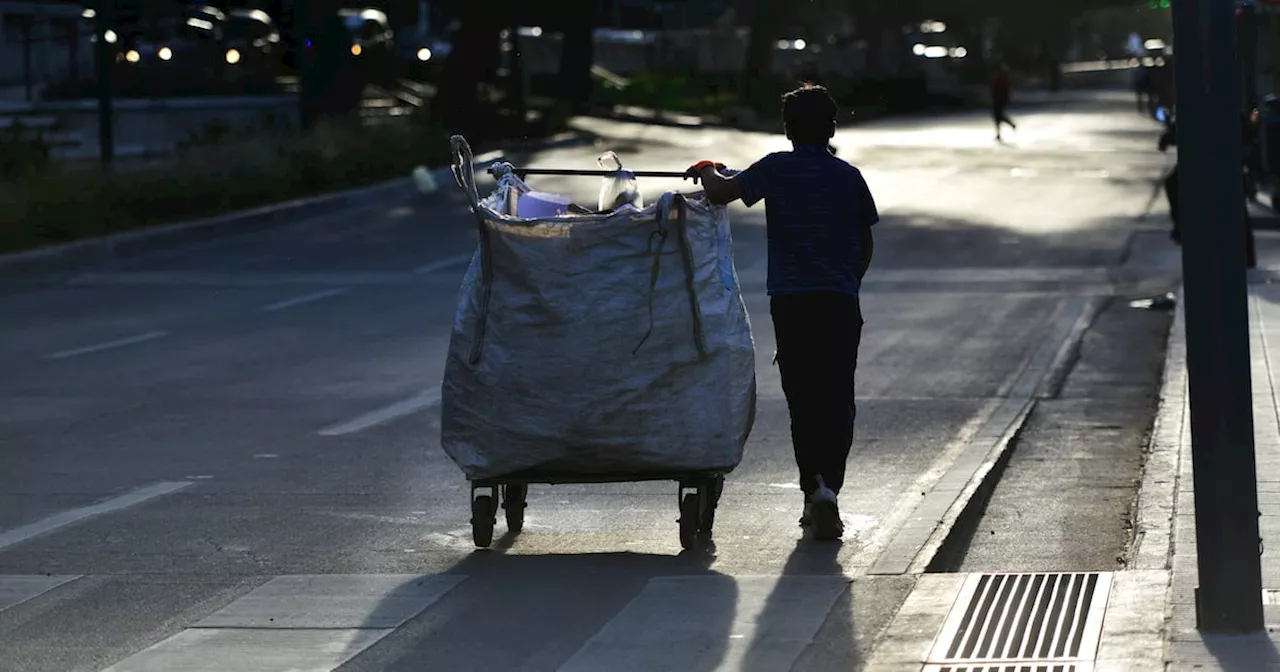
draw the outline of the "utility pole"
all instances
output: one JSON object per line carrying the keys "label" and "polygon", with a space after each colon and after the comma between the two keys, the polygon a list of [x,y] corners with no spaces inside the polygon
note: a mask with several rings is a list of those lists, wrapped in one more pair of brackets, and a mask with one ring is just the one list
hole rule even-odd
{"label": "utility pole", "polygon": [[1185,312],[1199,585],[1196,590],[1197,628],[1206,633],[1248,633],[1263,631],[1259,521],[1253,429],[1248,304],[1245,264],[1241,139],[1241,90],[1233,0],[1174,0],[1175,66],[1178,105],[1177,114]]}
{"label": "utility pole", "polygon": [[115,29],[114,20],[116,15],[114,0],[100,0],[96,3],[97,7],[95,15],[95,57],[97,69],[99,126],[99,146],[102,165],[107,169],[111,166],[114,156],[114,132],[112,102],[112,85],[111,78],[113,63],[110,57],[110,48],[107,41],[107,34]]}

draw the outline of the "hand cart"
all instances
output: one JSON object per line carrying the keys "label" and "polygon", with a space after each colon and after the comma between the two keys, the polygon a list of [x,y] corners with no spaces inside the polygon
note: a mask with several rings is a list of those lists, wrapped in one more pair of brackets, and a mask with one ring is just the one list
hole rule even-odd
{"label": "hand cart", "polygon": [[[474,543],[479,549],[492,545],[499,507],[503,510],[509,534],[516,535],[523,529],[529,485],[596,484],[633,482],[676,481],[677,489],[679,539],[683,549],[693,549],[701,538],[709,538],[713,530],[716,509],[723,491],[726,470],[613,474],[589,474],[534,470],[526,470],[498,477],[470,480],[471,525]],[[607,177],[623,173],[638,177],[671,178],[685,178],[690,176],[688,172],[609,170],[580,170],[517,168],[500,164],[489,167],[489,172],[496,177],[502,170],[508,170],[522,179],[529,175],[585,176]],[[464,139],[454,137],[455,175],[460,185],[466,188],[462,174],[463,167],[472,165],[471,152]]]}
{"label": "hand cart", "polygon": [[723,490],[725,474],[717,471],[700,472],[592,475],[531,471],[525,471],[498,477],[471,481],[471,523],[474,542],[481,549],[492,544],[499,506],[503,509],[509,534],[517,534],[522,530],[529,484],[596,484],[671,480],[678,483],[677,497],[679,516],[679,537],[682,548],[691,549],[697,545],[699,537],[710,537],[713,529],[716,509]]}

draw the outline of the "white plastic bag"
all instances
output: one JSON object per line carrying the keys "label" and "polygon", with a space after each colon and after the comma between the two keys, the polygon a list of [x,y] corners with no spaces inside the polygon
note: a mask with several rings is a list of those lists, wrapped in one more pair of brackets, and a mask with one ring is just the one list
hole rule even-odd
{"label": "white plastic bag", "polygon": [[626,207],[609,214],[566,216],[533,221],[504,217],[502,206],[511,191],[527,192],[529,187],[513,174],[499,172],[499,188],[482,203],[472,194],[483,239],[461,286],[442,390],[442,447],[472,480],[528,471],[583,475],[634,475],[677,472],[730,471],[738,465],[754,420],[756,392],[754,343],[732,260],[730,229],[725,209],[669,192],[648,209]]}
{"label": "white plastic bag", "polygon": [[640,193],[635,175],[631,172],[622,170],[622,163],[614,151],[607,151],[596,160],[602,169],[609,171],[615,171],[615,175],[604,177],[598,200],[597,212],[608,212],[624,205],[632,205],[637,208],[643,208],[643,199]]}

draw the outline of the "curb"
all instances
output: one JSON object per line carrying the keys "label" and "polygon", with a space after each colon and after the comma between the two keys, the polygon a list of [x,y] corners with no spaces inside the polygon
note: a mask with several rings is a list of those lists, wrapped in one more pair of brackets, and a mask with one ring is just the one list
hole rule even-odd
{"label": "curb", "polygon": [[[1043,374],[1032,382],[1025,396],[1012,394],[1006,399],[1010,402],[1018,401],[1019,405],[1012,419],[1001,434],[997,436],[980,467],[961,492],[958,506],[950,509],[938,527],[944,532],[927,547],[916,564],[925,573],[946,573],[956,571],[963,560],[990,501],[1018,447],[1021,436],[1041,399],[1051,397],[1062,385],[1074,365],[1085,336],[1105,307],[1105,300],[1085,298],[1076,317],[1059,341]],[[1030,359],[1026,367],[1033,365]]]}
{"label": "curb", "polygon": [[[388,198],[406,197],[414,193],[414,177],[402,177],[362,187],[286,201],[196,220],[151,227],[9,254],[0,255],[0,281],[11,287],[19,281],[69,274],[85,269],[220,238],[255,232],[274,227],[298,222],[298,218],[345,208],[366,207]],[[484,168],[514,153],[569,147],[595,141],[594,136],[577,132],[561,133],[547,140],[512,144],[507,150],[489,152],[476,157],[476,168]],[[454,180],[451,168],[447,166],[429,171],[437,185],[453,184]]]}
{"label": "curb", "polygon": [[1130,570],[1171,570],[1175,519],[1176,493],[1181,469],[1180,457],[1187,412],[1186,394],[1187,378],[1185,351],[1184,309],[1181,290],[1178,290],[1174,317],[1166,343],[1166,355],[1157,408],[1143,466],[1142,480],[1139,488],[1133,538],[1130,551]]}

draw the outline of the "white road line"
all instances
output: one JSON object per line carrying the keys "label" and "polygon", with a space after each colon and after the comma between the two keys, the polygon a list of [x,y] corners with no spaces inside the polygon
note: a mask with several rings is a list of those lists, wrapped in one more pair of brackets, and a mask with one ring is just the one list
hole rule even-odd
{"label": "white road line", "polygon": [[336,288],[316,292],[281,301],[267,305],[262,308],[263,311],[277,311],[322,300],[328,298],[344,294],[348,292],[349,288]]}
{"label": "white road line", "polygon": [[0,612],[32,599],[64,584],[79,578],[79,575],[0,575]]}
{"label": "white road line", "polygon": [[83,347],[59,351],[46,357],[52,359],[63,359],[81,355],[94,353],[149,341],[168,336],[170,332],[161,330],[157,330],[133,336],[100,343]]}
{"label": "white road line", "polygon": [[158,670],[182,670],[190,672],[291,672],[303,670],[319,672],[334,670],[418,614],[425,611],[467,578],[461,574],[416,575],[360,575],[284,576],[274,578],[195,625],[107,668],[104,672],[152,672]]}
{"label": "white road line", "polygon": [[330,426],[321,430],[319,434],[325,436],[340,436],[356,433],[368,428],[415,413],[440,403],[441,399],[441,392],[438,388],[429,390],[413,397],[365,414],[346,422]]}
{"label": "white road line", "polygon": [[91,517],[128,508],[154,498],[170,494],[192,485],[191,481],[176,481],[155,483],[93,505],[70,510],[55,514],[29,524],[0,533],[0,550],[23,542],[32,538],[81,521]]}
{"label": "white road line", "polygon": [[414,269],[414,273],[422,274],[434,272],[442,270],[468,262],[472,259],[473,254],[466,254],[449,257],[425,264]]}
{"label": "white road line", "polygon": [[843,576],[694,576],[655,578],[568,661],[558,672],[680,670],[789,670],[820,629],[837,600],[850,584]]}

